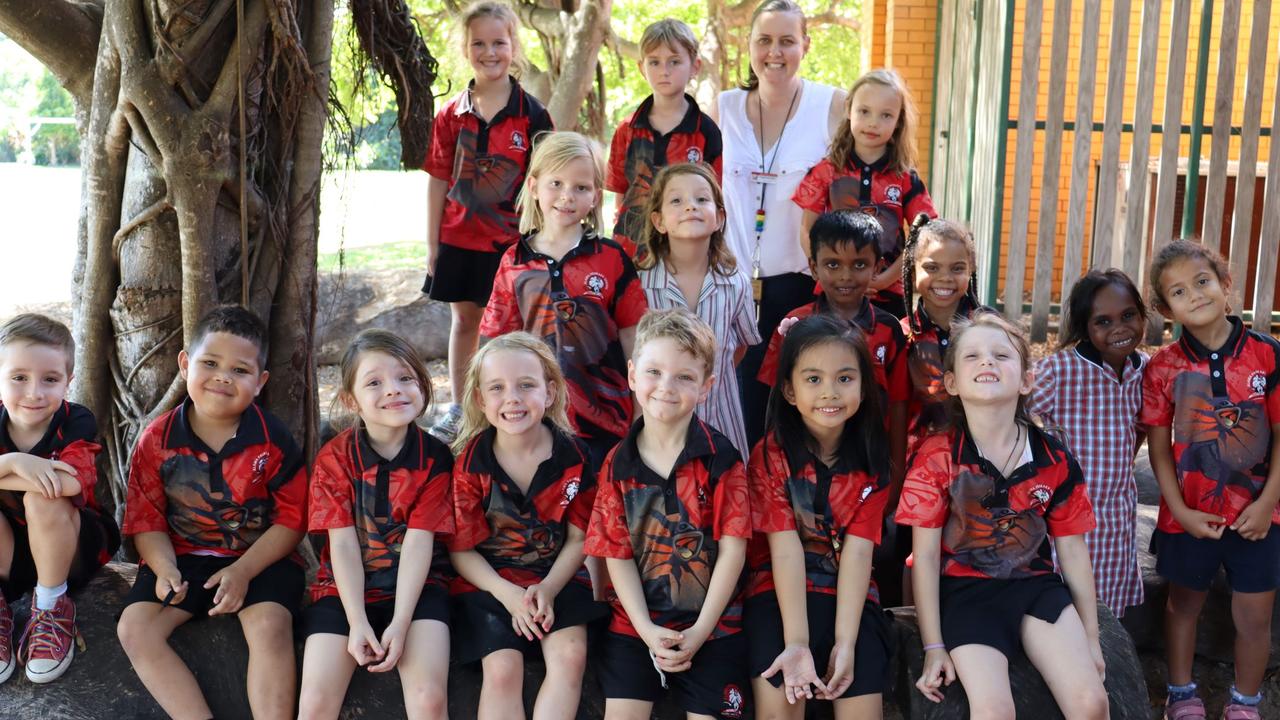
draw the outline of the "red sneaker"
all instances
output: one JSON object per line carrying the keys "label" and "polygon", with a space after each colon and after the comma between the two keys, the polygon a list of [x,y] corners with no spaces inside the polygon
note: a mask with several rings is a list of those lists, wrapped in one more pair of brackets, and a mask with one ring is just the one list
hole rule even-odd
{"label": "red sneaker", "polygon": [[18,653],[23,657],[26,668],[26,676],[32,683],[47,683],[57,679],[66,671],[75,655],[77,641],[83,643],[75,623],[76,611],[74,602],[65,594],[60,597],[52,610],[38,610],[33,599],[30,618],[25,629]]}
{"label": "red sneaker", "polygon": [[12,645],[13,623],[12,614],[2,594],[0,594],[0,683],[5,682],[12,674],[16,665],[16,660]]}

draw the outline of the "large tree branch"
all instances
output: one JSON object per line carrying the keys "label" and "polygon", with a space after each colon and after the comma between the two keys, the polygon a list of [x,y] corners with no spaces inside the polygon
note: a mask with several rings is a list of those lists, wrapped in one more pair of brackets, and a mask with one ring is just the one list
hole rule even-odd
{"label": "large tree branch", "polygon": [[595,80],[599,51],[609,27],[608,20],[613,0],[584,0],[578,11],[571,17],[560,74],[547,109],[557,128],[572,128],[578,125],[578,113]]}
{"label": "large tree branch", "polygon": [[80,106],[86,107],[92,96],[94,69],[103,22],[103,3],[90,0],[0,0],[0,32],[12,39],[49,69]]}

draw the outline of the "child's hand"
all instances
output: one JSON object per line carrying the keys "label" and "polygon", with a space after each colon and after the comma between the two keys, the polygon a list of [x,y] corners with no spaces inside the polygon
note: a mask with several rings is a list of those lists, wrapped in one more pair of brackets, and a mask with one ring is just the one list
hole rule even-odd
{"label": "child's hand", "polygon": [[32,491],[37,491],[46,498],[53,499],[61,496],[62,482],[57,472],[64,472],[74,477],[78,474],[73,466],[61,461],[47,459],[25,453],[11,453],[8,459],[8,469],[9,473],[20,477],[33,485]]}
{"label": "child's hand", "polygon": [[211,616],[223,614],[233,614],[239,611],[243,605],[249,579],[240,567],[236,563],[232,563],[210,577],[204,584],[205,589],[217,588],[213,599],[214,605],[207,613]]}
{"label": "child's hand", "polygon": [[384,656],[380,663],[368,667],[369,672],[385,672],[394,669],[403,653],[411,620],[401,621],[393,619],[384,632],[381,639],[381,646]]}
{"label": "child's hand", "polygon": [[1093,638],[1090,642],[1090,652],[1101,680],[1105,682],[1106,673],[1105,671],[1106,665],[1099,641]]}
{"label": "child's hand", "polygon": [[829,658],[827,675],[824,679],[825,691],[819,696],[828,700],[836,700],[847,690],[854,680],[855,642],[838,642],[833,645]]}
{"label": "child's hand", "polygon": [[1187,533],[1198,539],[1220,539],[1226,526],[1224,517],[1187,508],[1181,514],[1175,513],[1175,519]]}
{"label": "child's hand", "polygon": [[[185,598],[188,588],[188,584],[182,578],[175,568],[171,573],[157,573],[157,579],[155,588],[156,596],[163,604],[168,597],[168,605],[176,605],[181,603]],[[175,594],[169,599],[171,590]]]}
{"label": "child's hand", "polygon": [[673,669],[676,667],[669,662],[677,653],[680,645],[684,639],[684,634],[680,632],[649,622],[643,627],[636,626],[637,632],[653,654],[655,660],[663,672],[677,672],[688,668]]}
{"label": "child's hand", "polygon": [[1256,541],[1265,539],[1270,528],[1272,513],[1275,504],[1266,505],[1260,500],[1251,503],[1241,512],[1230,528],[1238,533],[1247,540]]}
{"label": "child's hand", "polygon": [[525,602],[525,590],[514,584],[509,583],[501,594],[497,598],[512,617],[512,628],[516,634],[530,641],[543,639],[543,630],[534,619],[533,607]]}
{"label": "child's hand", "polygon": [[795,317],[787,317],[780,322],[777,330],[778,334],[785,337],[789,331],[791,327],[799,322],[801,318]]}
{"label": "child's hand", "polygon": [[524,604],[531,612],[533,622],[545,632],[549,632],[554,623],[555,618],[554,609],[554,602],[556,594],[540,583],[532,585],[525,589],[523,600]]}
{"label": "child's hand", "polygon": [[348,652],[356,662],[358,666],[364,667],[384,657],[384,650],[366,617],[357,625],[353,625],[348,640]]}
{"label": "child's hand", "polygon": [[955,681],[956,677],[955,667],[946,649],[939,648],[925,652],[922,674],[915,685],[926,698],[936,703],[941,702],[944,696],[941,687],[948,686]]}
{"label": "child's hand", "polygon": [[827,692],[828,688],[817,675],[812,655],[808,645],[787,645],[769,667],[761,674],[762,678],[769,679],[780,671],[783,675],[783,688],[788,703],[793,704],[803,699],[810,699],[823,696]]}
{"label": "child's hand", "polygon": [[695,625],[682,632],[682,640],[673,648],[674,652],[661,663],[664,672],[682,672],[687,670],[691,667],[692,659],[708,638],[709,632],[701,630]]}

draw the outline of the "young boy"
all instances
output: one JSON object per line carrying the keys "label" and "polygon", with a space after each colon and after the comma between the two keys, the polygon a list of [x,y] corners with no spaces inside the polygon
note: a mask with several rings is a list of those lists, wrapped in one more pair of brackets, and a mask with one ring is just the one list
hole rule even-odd
{"label": "young boy", "polygon": [[266,327],[241,305],[216,307],[198,323],[187,349],[179,353],[178,363],[189,397],[182,405],[158,418],[143,431],[132,458],[123,530],[134,542],[142,562],[118,626],[119,638],[141,681],[171,717],[206,718],[213,716],[192,673],[168,644],[169,635],[184,622],[207,615],[238,614],[249,648],[247,695],[255,718],[293,718],[296,684],[292,629],[305,575],[293,552],[305,532],[306,475],[302,454],[283,424],[253,403],[266,381]]}
{"label": "young boy", "polygon": [[648,313],[640,323],[628,379],[643,413],[627,437],[610,453],[602,468],[585,547],[587,555],[605,558],[616,595],[610,627],[603,644],[600,673],[608,717],[646,718],[664,688],[673,689],[686,714],[729,718],[749,717],[744,700],[747,647],[741,621],[740,580],[751,530],[746,477],[742,460],[729,440],[696,417],[693,410],[712,386],[715,339],[711,328],[685,309]]}
{"label": "young boy", "polygon": [[643,209],[653,177],[661,166],[684,162],[708,164],[721,178],[721,131],[711,118],[702,113],[696,102],[685,90],[690,81],[699,71],[698,43],[691,29],[682,21],[667,18],[649,25],[642,34],[640,71],[654,91],[632,115],[617,126],[611,145],[606,189],[620,195],[613,237],[634,259],[638,251],[636,243],[648,218],[644,217]]}
{"label": "young boy", "polygon": [[[96,422],[88,409],[64,400],[73,371],[74,341],[65,325],[42,315],[22,314],[0,326],[0,591],[0,684],[13,674],[20,654],[30,682],[48,683],[62,676],[75,656],[76,608],[67,591],[79,589],[118,550],[119,534],[113,519],[100,513],[94,495],[97,476],[95,461],[98,451]],[[31,612],[17,653],[12,645],[13,618],[8,604],[34,587]]]}

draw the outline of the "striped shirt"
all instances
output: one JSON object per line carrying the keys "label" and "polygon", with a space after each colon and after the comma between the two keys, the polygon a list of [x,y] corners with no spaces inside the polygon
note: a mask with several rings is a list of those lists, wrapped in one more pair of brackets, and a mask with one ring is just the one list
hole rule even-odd
{"label": "striped shirt", "polygon": [[1140,352],[1131,355],[1122,377],[1100,360],[1097,350],[1088,341],[1040,360],[1036,367],[1036,379],[1028,410],[1065,443],[1081,467],[1098,526],[1085,536],[1092,562],[1098,598],[1120,617],[1127,607],[1142,604],[1144,594],[1136,547],[1136,515],[1137,491],[1133,463],[1140,426],[1137,419],[1143,403],[1142,383],[1148,357]]}
{"label": "striped shirt", "polygon": [[749,282],[745,275],[736,272],[726,277],[710,269],[705,276],[695,309],[690,308],[674,276],[667,270],[665,262],[658,261],[652,269],[640,271],[639,276],[650,309],[664,310],[678,307],[692,310],[711,327],[718,341],[714,369],[716,379],[705,401],[696,406],[697,415],[728,438],[744,459],[749,456],[750,450],[747,442],[734,359],[734,354],[739,348],[760,343],[761,339],[757,330]]}

